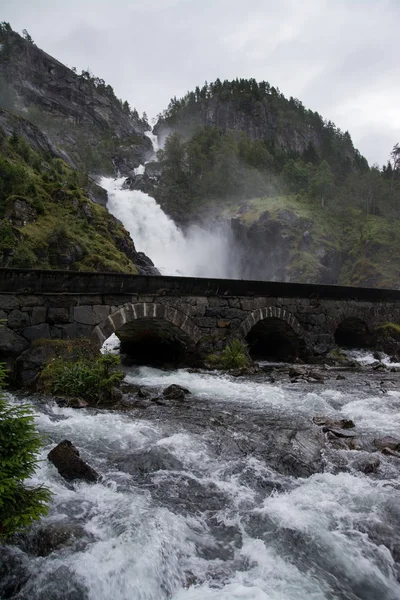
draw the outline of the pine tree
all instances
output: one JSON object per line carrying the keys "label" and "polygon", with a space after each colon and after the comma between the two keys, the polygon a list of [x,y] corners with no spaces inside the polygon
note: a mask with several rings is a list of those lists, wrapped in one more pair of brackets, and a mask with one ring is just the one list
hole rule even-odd
{"label": "pine tree", "polygon": [[[50,491],[44,487],[34,487],[25,484],[25,480],[33,475],[38,463],[37,454],[41,444],[41,440],[36,430],[31,410],[26,405],[10,406],[0,391],[0,542],[5,539],[11,534],[22,529],[38,519],[47,512],[47,504],[50,499]],[[0,390],[3,386],[5,375],[4,368],[0,364]]]}

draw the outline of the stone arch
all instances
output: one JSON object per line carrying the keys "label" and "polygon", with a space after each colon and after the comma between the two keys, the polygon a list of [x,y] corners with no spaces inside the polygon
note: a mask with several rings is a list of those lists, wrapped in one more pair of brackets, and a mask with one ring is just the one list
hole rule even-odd
{"label": "stone arch", "polygon": [[376,340],[376,334],[371,329],[370,324],[367,319],[362,316],[355,315],[353,316],[348,314],[337,322],[333,333],[336,344],[343,347],[364,348],[368,348],[373,346]]}
{"label": "stone arch", "polygon": [[285,321],[293,330],[298,336],[304,337],[305,333],[303,328],[293,314],[283,308],[275,306],[270,306],[254,310],[244,319],[240,326],[240,331],[243,337],[246,337],[250,330],[260,321],[270,318],[276,318]]}
{"label": "stone arch", "polygon": [[306,349],[305,334],[302,327],[292,313],[280,307],[271,306],[252,311],[246,318],[241,325],[240,330],[249,345],[249,353],[257,360],[266,360],[290,361],[305,354]]}
{"label": "stone arch", "polygon": [[164,320],[181,330],[195,346],[202,336],[200,329],[194,323],[187,314],[171,306],[159,303],[143,302],[137,303],[127,303],[105,319],[95,327],[92,334],[92,338],[101,346],[113,333],[115,333],[125,325],[136,320],[144,319],[149,320]]}

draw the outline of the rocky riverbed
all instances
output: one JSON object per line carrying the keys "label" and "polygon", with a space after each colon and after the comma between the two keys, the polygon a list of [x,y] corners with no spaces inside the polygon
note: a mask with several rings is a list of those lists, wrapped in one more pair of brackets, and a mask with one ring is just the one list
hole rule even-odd
{"label": "rocky riverbed", "polygon": [[[144,367],[127,369],[124,394],[113,409],[84,408],[78,409],[61,406],[53,399],[31,396],[39,428],[47,437],[35,483],[45,482],[54,492],[50,515],[2,550],[0,561],[0,597],[22,600],[128,600],[195,600],[204,598],[246,600],[358,600],[397,600],[400,596],[400,373],[386,368],[339,369],[326,366],[262,365],[259,372],[243,376],[188,370],[166,371]],[[100,476],[96,483],[63,478],[46,455],[64,439],[72,441],[82,457]],[[15,396],[13,402],[27,399]]]}

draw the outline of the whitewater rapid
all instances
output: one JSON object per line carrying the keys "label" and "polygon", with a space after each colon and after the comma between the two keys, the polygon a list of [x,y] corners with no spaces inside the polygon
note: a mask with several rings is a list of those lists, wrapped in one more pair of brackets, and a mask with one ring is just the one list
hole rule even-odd
{"label": "whitewater rapid", "polygon": [[[325,452],[323,472],[298,477],[278,467],[276,451],[285,439],[285,431],[307,431],[316,415],[355,419],[358,435],[369,437],[397,434],[400,426],[400,393],[395,389],[382,397],[377,379],[366,385],[366,373],[341,382],[335,379],[317,388],[312,384],[269,383],[265,376],[248,379],[213,373],[194,373],[187,370],[168,371],[144,367],[127,370],[127,381],[148,390],[150,399],[175,382],[193,392],[187,402],[165,407],[150,401],[124,412],[106,410],[61,408],[52,400],[33,399],[37,426],[48,439],[33,483],[46,483],[54,493],[50,513],[38,527],[64,522],[83,530],[76,540],[43,557],[15,549],[9,572],[18,565],[21,582],[30,574],[15,600],[309,600],[398,600],[400,595],[399,571],[394,559],[400,548],[400,476],[395,460],[380,454],[381,465],[377,474],[366,475],[351,466],[364,452],[344,450]],[[46,458],[48,451],[64,438],[73,440],[83,457],[104,476],[98,484],[66,483]]]}

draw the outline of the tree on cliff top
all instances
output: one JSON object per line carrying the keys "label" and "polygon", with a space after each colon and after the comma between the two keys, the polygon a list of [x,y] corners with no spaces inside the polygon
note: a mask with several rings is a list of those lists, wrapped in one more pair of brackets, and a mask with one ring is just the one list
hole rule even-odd
{"label": "tree on cliff top", "polygon": [[4,368],[0,364],[0,541],[4,540],[13,533],[20,530],[29,525],[47,512],[47,504],[50,498],[50,493],[47,488],[30,486],[25,484],[25,480],[33,475],[38,463],[37,454],[41,444],[41,439],[36,429],[30,409],[26,406],[10,406],[1,393],[5,376]]}

